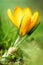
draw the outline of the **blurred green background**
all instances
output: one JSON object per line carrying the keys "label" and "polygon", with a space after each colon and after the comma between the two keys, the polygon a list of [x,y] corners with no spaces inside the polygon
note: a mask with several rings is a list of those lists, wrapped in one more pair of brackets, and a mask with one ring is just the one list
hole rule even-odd
{"label": "blurred green background", "polygon": [[[22,46],[21,47],[21,48],[24,52],[24,65],[43,65],[43,0],[0,0],[0,51],[2,47],[5,51],[5,48],[9,49],[8,48],[10,47],[10,43],[14,41],[14,38],[17,30],[13,25],[8,18],[7,13],[8,8],[10,8],[13,12],[13,10],[16,6],[20,6],[21,8],[28,7],[32,10],[33,14],[36,10],[39,11],[39,20],[40,24],[33,34],[29,37],[25,40],[27,41],[24,41]],[[1,56],[1,51],[0,54]]]}

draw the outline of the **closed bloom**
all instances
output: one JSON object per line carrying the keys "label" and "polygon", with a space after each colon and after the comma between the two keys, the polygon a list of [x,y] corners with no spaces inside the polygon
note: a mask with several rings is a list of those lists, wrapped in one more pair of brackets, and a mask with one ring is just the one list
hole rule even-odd
{"label": "closed bloom", "polygon": [[19,33],[22,37],[23,36],[27,33],[31,31],[31,30],[37,23],[39,16],[39,14],[37,10],[32,16],[32,13],[29,7],[28,9],[27,7],[23,9],[21,9],[21,8],[17,6],[14,10],[14,11],[13,15],[10,9],[8,9],[7,13],[9,18],[14,25],[15,26],[18,28],[20,27]]}

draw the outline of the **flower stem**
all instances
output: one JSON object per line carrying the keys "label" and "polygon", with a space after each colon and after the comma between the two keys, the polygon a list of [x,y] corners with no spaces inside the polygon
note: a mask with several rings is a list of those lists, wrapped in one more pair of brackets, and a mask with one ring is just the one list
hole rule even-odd
{"label": "flower stem", "polygon": [[2,61],[5,61],[7,59],[4,57],[7,57],[11,54],[17,51],[17,50],[21,45],[23,42],[28,36],[28,35],[23,36],[25,37],[20,37],[19,35],[15,42],[12,48],[11,46],[5,54],[4,52],[4,55],[2,57]]}
{"label": "flower stem", "polygon": [[22,38],[21,39],[15,46],[15,47],[19,48],[23,42],[28,36],[29,35],[26,35]]}
{"label": "flower stem", "polygon": [[14,44],[15,47],[17,45],[21,38],[19,35]]}

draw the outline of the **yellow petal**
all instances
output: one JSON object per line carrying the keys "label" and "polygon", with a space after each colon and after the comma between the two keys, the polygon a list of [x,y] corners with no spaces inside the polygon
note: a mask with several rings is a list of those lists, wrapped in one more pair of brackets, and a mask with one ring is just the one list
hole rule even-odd
{"label": "yellow petal", "polygon": [[28,31],[28,28],[31,23],[31,18],[26,16],[25,15],[21,24],[20,30],[20,34],[21,36],[25,35]]}
{"label": "yellow petal", "polygon": [[20,24],[23,16],[23,12],[21,8],[18,6],[14,9],[14,16],[16,20],[18,23],[18,28]]}
{"label": "yellow petal", "polygon": [[8,9],[7,14],[12,23],[17,27],[18,27],[18,22],[17,22],[12,14],[10,9]]}
{"label": "yellow petal", "polygon": [[39,13],[36,11],[32,17],[31,20],[31,25],[29,27],[28,32],[36,25],[39,17]]}
{"label": "yellow petal", "polygon": [[23,11],[23,18],[20,29],[20,35],[22,36],[26,34],[27,32],[28,34],[28,28],[31,23],[30,18],[31,20],[32,13],[30,9],[31,8],[24,8]]}
{"label": "yellow petal", "polygon": [[31,12],[30,8],[24,8],[23,11],[24,16],[30,16],[31,17],[32,16],[32,12]]}

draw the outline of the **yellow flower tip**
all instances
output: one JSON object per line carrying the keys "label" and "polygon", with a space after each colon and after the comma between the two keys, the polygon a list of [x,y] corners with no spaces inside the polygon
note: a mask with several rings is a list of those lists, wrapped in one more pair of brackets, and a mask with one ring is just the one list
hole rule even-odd
{"label": "yellow flower tip", "polygon": [[17,6],[14,8],[14,12],[15,11],[21,7]]}
{"label": "yellow flower tip", "polygon": [[8,17],[10,13],[11,14],[10,12],[12,11],[9,9],[7,11]]}
{"label": "yellow flower tip", "polygon": [[39,12],[37,10],[32,17],[31,21],[37,22],[39,17]]}
{"label": "yellow flower tip", "polygon": [[28,32],[30,32],[30,31],[37,23],[39,17],[39,13],[36,11],[33,15],[31,19],[31,23],[28,29]]}
{"label": "yellow flower tip", "polygon": [[31,19],[31,21],[33,25],[32,27],[34,27],[36,25],[39,18],[39,12],[37,10],[33,15]]}
{"label": "yellow flower tip", "polygon": [[18,27],[18,24],[13,15],[10,9],[8,9],[7,14],[12,23],[17,27]]}
{"label": "yellow flower tip", "polygon": [[14,9],[14,15],[16,19],[16,20],[18,23],[18,27],[19,27],[23,16],[23,12],[21,8],[18,6]]}
{"label": "yellow flower tip", "polygon": [[8,9],[7,14],[10,20],[13,21],[13,18],[12,20],[13,16],[10,9]]}
{"label": "yellow flower tip", "polygon": [[27,16],[32,16],[32,13],[30,8],[27,7],[23,9],[23,14]]}

